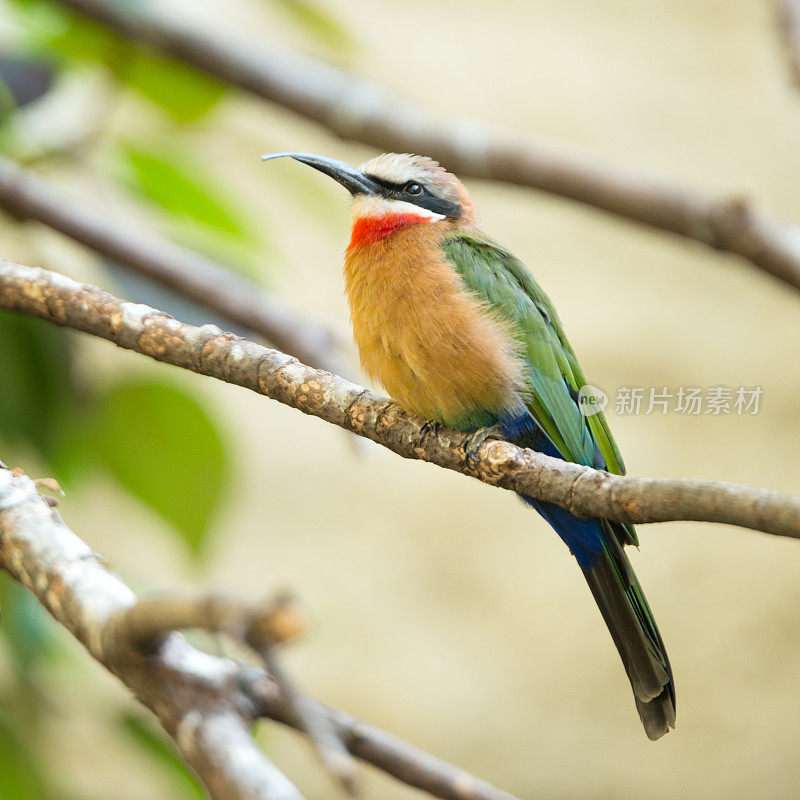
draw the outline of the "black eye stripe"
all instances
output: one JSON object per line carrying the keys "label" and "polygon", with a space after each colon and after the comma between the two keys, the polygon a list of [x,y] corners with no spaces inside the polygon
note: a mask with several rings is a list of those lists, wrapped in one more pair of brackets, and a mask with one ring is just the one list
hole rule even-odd
{"label": "black eye stripe", "polygon": [[[382,196],[388,199],[394,199],[412,203],[417,206],[455,220],[461,216],[461,208],[460,204],[446,200],[435,195],[428,190],[423,183],[417,181],[393,182],[366,172],[368,178],[383,188]],[[421,192],[411,195],[403,190],[411,184],[416,184],[420,186]]]}
{"label": "black eye stripe", "polygon": [[392,182],[370,173],[365,173],[369,179],[380,185],[386,189],[392,191],[402,191],[403,187],[409,182],[405,181],[401,183]]}

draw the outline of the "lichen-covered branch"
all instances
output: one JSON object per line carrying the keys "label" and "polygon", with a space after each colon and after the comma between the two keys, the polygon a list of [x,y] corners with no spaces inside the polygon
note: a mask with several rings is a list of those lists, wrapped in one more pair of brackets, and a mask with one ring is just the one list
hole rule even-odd
{"label": "lichen-covered branch", "polygon": [[318,123],[340,137],[386,150],[414,152],[434,157],[460,176],[492,179],[549,192],[649,226],[684,236],[719,250],[734,253],[786,283],[800,289],[800,228],[768,217],[745,198],[720,198],[630,169],[609,166],[576,148],[528,135],[524,141],[466,120],[442,121],[389,92],[386,88],[323,62],[278,50],[260,41],[257,46],[228,41],[210,31],[196,30],[189,18],[166,17],[154,4],[133,6],[114,0],[59,0],[64,5],[109,26],[123,36],[145,43],[166,54],[183,60],[219,78]]}
{"label": "lichen-covered branch", "polygon": [[156,235],[127,227],[79,203],[42,178],[0,155],[0,208],[19,218],[43,223],[124,267],[155,281],[213,311],[240,328],[263,337],[277,347],[315,366],[336,370],[338,363],[332,351],[334,344],[332,334],[321,326],[291,310],[278,300],[244,278],[203,256]]}
{"label": "lichen-covered branch", "polygon": [[[58,514],[38,494],[33,480],[0,465],[0,566],[36,596],[49,613],[87,648],[89,654],[117,676],[158,719],[215,800],[302,800],[296,788],[261,752],[248,732],[254,721],[262,716],[297,728],[303,727],[292,707],[263,669],[204,653],[192,647],[179,633],[165,633],[176,624],[194,627],[205,618],[211,628],[234,612],[231,604],[187,604],[176,611],[168,611],[165,602],[141,600],[105,566],[104,562],[63,523]],[[352,754],[402,781],[445,800],[516,800],[510,795],[374,727],[308,698],[315,714],[326,716],[338,736]],[[244,618],[254,621],[265,617],[244,613]],[[151,638],[163,629],[165,635]]]}
{"label": "lichen-covered branch", "polygon": [[35,594],[44,607],[85,646],[92,656],[119,677],[154,714],[175,742],[184,760],[192,767],[214,800],[302,800],[298,791],[259,750],[248,732],[254,718],[252,709],[230,687],[235,686],[238,670],[233,661],[214,658],[192,648],[177,634],[169,635],[149,652],[128,647],[114,634],[116,618],[135,605],[136,595],[105,568],[100,557],[72,533],[38,493],[33,482],[25,476],[0,468],[0,566]]}
{"label": "lichen-covered branch", "polygon": [[725,523],[800,539],[800,499],[776,492],[709,480],[683,479],[657,479],[615,475],[560,460],[501,441],[486,441],[477,452],[477,463],[466,457],[467,434],[447,429],[432,430],[425,420],[407,414],[398,405],[334,374],[311,368],[287,355],[224,332],[212,325],[197,327],[185,324],[147,306],[125,302],[96,287],[79,284],[57,273],[0,260],[0,308],[18,311],[98,336],[149,357],[255,391],[377,442],[406,458],[421,459],[507,489],[557,504],[582,517],[598,517],[633,523],[691,520]]}

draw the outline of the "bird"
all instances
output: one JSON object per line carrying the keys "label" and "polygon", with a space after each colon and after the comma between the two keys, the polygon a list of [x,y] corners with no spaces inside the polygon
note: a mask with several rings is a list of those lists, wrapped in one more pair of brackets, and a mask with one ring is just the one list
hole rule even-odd
{"label": "bird", "polygon": [[[384,153],[356,167],[336,159],[304,152],[283,152],[264,155],[263,159],[291,158],[334,179],[352,195],[352,229],[344,260],[344,284],[363,373],[380,383],[403,409],[431,423],[470,433],[470,457],[490,434],[560,459],[622,475],[626,469],[604,413],[581,414],[580,393],[586,380],[553,304],[529,270],[512,252],[482,231],[476,206],[463,183],[432,158],[406,153]],[[676,696],[672,670],[657,624],[623,547],[639,544],[634,526],[612,520],[579,518],[557,505],[520,495],[555,530],[577,561],[616,646],[631,685],[638,713],[648,738],[657,740],[676,724]]]}

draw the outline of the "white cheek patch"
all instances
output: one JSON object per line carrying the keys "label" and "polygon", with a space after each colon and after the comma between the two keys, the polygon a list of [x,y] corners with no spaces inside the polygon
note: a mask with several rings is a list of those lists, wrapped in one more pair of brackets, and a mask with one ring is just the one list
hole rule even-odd
{"label": "white cheek patch", "polygon": [[360,195],[355,198],[353,205],[353,218],[378,218],[389,215],[413,214],[430,222],[444,220],[445,216],[405,201],[388,199],[376,196],[368,196]]}

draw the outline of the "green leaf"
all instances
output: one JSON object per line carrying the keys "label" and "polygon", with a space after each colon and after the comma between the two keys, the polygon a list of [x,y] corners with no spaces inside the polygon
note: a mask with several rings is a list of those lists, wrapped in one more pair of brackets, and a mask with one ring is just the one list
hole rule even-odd
{"label": "green leaf", "polygon": [[52,638],[52,623],[44,610],[32,594],[17,583],[7,573],[1,573],[0,578],[0,607],[2,611],[2,623],[0,627],[3,636],[9,640],[11,653],[20,673],[29,677],[33,667],[42,659],[54,651],[55,644]]}
{"label": "green leaf", "polygon": [[18,110],[18,105],[13,93],[5,80],[0,75],[0,122],[4,122],[13,114]]}
{"label": "green leaf", "polygon": [[185,392],[171,385],[154,382],[125,381],[112,386],[102,398],[94,425],[91,446],[99,460],[126,489],[156,512],[179,532],[195,557],[200,557],[206,544],[212,518],[222,499],[228,471],[227,452],[212,420],[198,402]]}
{"label": "green leaf", "polygon": [[[197,252],[235,272],[248,277],[256,284],[260,284],[267,274],[271,265],[281,260],[276,256],[277,246],[268,233],[266,222],[260,225],[257,242],[250,242],[234,239],[220,234],[211,228],[188,221],[182,221],[173,217],[163,225],[162,233],[182,246]],[[220,326],[225,327],[228,323],[223,321]]]}
{"label": "green leaf", "polygon": [[179,123],[193,122],[209,113],[217,104],[227,91],[225,84],[201,72],[188,64],[163,57],[147,51],[140,51],[127,70],[123,68],[115,69],[115,74],[129,86],[165,111]]}
{"label": "green leaf", "polygon": [[158,106],[179,122],[190,122],[201,118],[213,109],[228,89],[224,83],[207,75],[191,65],[161,55],[140,44],[131,43],[98,23],[79,16],[70,16],[61,30],[46,38],[51,51],[72,60],[104,63],[119,81],[127,85]]}
{"label": "green leaf", "polygon": [[354,44],[352,36],[332,14],[320,5],[309,0],[275,0],[287,16],[296,26],[328,47],[341,51],[347,51],[353,49]]}
{"label": "green leaf", "polygon": [[13,719],[0,712],[0,797],[4,800],[45,800],[51,796],[44,780],[41,769],[33,753],[15,728]]}
{"label": "green leaf", "polygon": [[182,791],[182,795],[187,797],[203,799],[206,795],[195,776],[179,757],[174,749],[166,740],[163,734],[148,720],[133,714],[125,714],[120,718],[120,723],[124,730],[167,771],[178,789]]}
{"label": "green leaf", "polygon": [[0,433],[8,442],[30,445],[51,463],[54,449],[74,399],[75,391],[70,376],[71,357],[70,337],[60,330],[42,321],[7,312],[0,312]]}
{"label": "green leaf", "polygon": [[71,12],[67,9],[51,2],[44,3],[40,2],[28,6],[24,13],[22,24],[29,28],[32,38],[31,43],[35,51],[57,57],[62,63],[67,59],[80,62],[99,62],[107,65],[115,62],[124,63],[131,57],[134,46],[113,31],[98,22]]}
{"label": "green leaf", "polygon": [[184,155],[164,150],[152,150],[143,146],[127,145],[121,150],[122,178],[132,189],[180,219],[189,220],[214,229],[231,237],[250,242],[255,241],[255,235],[237,211],[233,210],[233,204],[198,163],[194,163]]}
{"label": "green leaf", "polygon": [[160,54],[142,44],[129,41],[100,23],[77,14],[50,2],[23,3],[17,2],[15,8],[19,24],[26,29],[28,50],[59,59],[63,68],[75,63],[97,63],[105,65],[116,78],[165,111],[175,120],[182,123],[195,121],[212,110],[228,89],[224,83],[185,63]]}

